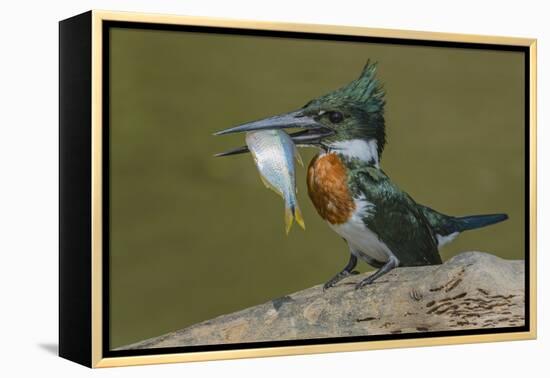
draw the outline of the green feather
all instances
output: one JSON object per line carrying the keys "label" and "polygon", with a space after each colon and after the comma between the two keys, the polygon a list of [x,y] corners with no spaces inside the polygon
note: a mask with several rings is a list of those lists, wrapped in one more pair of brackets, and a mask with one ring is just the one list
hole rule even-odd
{"label": "green feather", "polygon": [[348,186],[354,198],[363,198],[374,205],[374,210],[365,215],[362,219],[366,226],[377,235],[379,239],[387,245],[400,262],[400,266],[412,266],[442,264],[438,250],[436,237],[425,216],[417,204],[408,194],[397,187],[382,170],[355,159],[349,160],[344,159],[344,163],[348,169]]}
{"label": "green feather", "polygon": [[370,113],[383,113],[385,102],[385,92],[382,85],[376,76],[377,67],[377,63],[371,63],[369,58],[359,77],[348,84],[317,99],[315,101],[320,103],[333,102],[347,102],[361,108]]}
{"label": "green feather", "polygon": [[[376,76],[377,64],[368,60],[359,77],[342,87],[308,102],[303,109],[304,115],[310,115],[323,124],[335,131],[334,135],[323,140],[326,145],[335,142],[356,139],[362,139],[366,140],[373,139],[377,141],[378,155],[381,156],[386,142],[384,114],[385,98],[385,92],[381,83]],[[342,113],[344,117],[343,123],[332,124],[328,115],[336,111]]]}

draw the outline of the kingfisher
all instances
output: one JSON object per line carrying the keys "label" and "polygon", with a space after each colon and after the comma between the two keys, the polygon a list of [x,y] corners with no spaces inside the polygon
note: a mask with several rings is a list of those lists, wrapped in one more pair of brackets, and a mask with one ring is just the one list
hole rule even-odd
{"label": "kingfisher", "polygon": [[[326,290],[353,273],[359,259],[374,267],[376,271],[355,285],[355,289],[360,289],[370,284],[396,267],[435,265],[443,263],[439,251],[441,247],[456,238],[460,233],[498,223],[508,218],[507,214],[494,214],[463,216],[449,216],[418,203],[408,194],[397,186],[382,169],[380,164],[386,141],[384,110],[385,102],[385,91],[376,74],[377,64],[368,60],[359,77],[342,87],[308,102],[300,109],[219,131],[215,135],[271,129],[299,129],[290,135],[297,147],[315,147],[320,151],[310,162],[307,172],[307,186],[309,196],[320,217],[327,222],[329,227],[347,243],[349,258],[346,265],[322,287]],[[247,147],[241,147],[216,155],[224,156],[247,152]]]}

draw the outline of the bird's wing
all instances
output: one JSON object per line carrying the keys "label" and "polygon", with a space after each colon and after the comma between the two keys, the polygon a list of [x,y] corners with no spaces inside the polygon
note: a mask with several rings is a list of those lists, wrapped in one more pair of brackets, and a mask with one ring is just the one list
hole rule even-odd
{"label": "bird's wing", "polygon": [[364,219],[369,229],[377,234],[380,240],[384,242],[399,260],[401,266],[411,266],[441,264],[441,260],[438,250],[435,236],[426,218],[415,202],[409,195],[398,188],[381,170],[368,166],[354,172],[356,185],[352,189],[359,195],[364,196],[366,200],[374,205],[374,213]]}

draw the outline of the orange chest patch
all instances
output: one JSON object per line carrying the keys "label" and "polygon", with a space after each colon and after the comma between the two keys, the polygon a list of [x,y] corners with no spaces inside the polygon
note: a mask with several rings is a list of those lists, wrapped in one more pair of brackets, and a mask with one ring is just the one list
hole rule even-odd
{"label": "orange chest patch", "polygon": [[335,153],[315,157],[311,162],[308,168],[307,178],[308,194],[320,216],[325,220],[333,224],[341,224],[346,222],[351,216],[356,207],[347,185],[347,172],[345,167],[340,159]]}

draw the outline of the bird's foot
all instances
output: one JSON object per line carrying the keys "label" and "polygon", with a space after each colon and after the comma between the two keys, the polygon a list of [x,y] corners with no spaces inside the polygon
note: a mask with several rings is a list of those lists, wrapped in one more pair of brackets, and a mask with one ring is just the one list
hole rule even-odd
{"label": "bird's foot", "polygon": [[345,278],[351,275],[355,275],[360,273],[357,271],[347,272],[349,271],[342,271],[335,276],[324,284],[323,287],[323,291],[325,291],[333,287],[339,282]]}
{"label": "bird's foot", "polygon": [[392,256],[379,270],[372,274],[368,277],[362,280],[355,285],[355,290],[358,290],[364,287],[373,283],[377,279],[390,271],[398,266],[399,266],[399,262],[396,258]]}
{"label": "bird's foot", "polygon": [[372,284],[376,278],[375,276],[374,279],[370,279],[375,275],[372,275],[360,281],[355,285],[354,289],[357,290],[362,289],[364,286]]}
{"label": "bird's foot", "polygon": [[323,285],[323,290],[324,292],[333,287],[340,281],[349,275],[347,274],[345,274],[339,273],[328,281]]}

